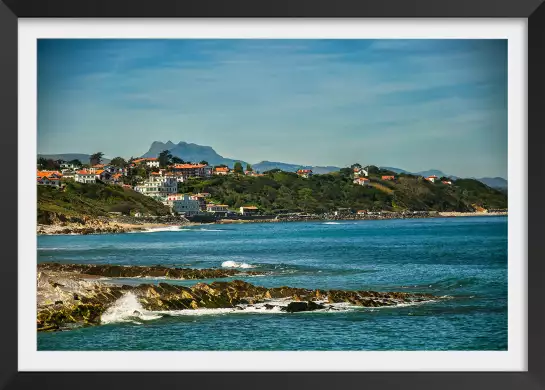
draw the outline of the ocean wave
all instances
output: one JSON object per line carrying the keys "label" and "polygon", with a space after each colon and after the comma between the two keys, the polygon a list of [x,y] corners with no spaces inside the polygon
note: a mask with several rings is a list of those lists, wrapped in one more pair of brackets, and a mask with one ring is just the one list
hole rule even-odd
{"label": "ocean wave", "polygon": [[101,324],[119,323],[124,322],[137,323],[141,321],[148,321],[158,319],[162,317],[161,315],[144,309],[133,293],[129,292],[120,298],[101,315]]}
{"label": "ocean wave", "polygon": [[[202,228],[198,229],[194,229],[192,230],[201,231],[218,232],[225,231],[224,229],[211,229]],[[192,229],[187,229],[190,230]]]}
{"label": "ocean wave", "polygon": [[227,268],[255,268],[256,266],[242,262],[230,261],[224,261],[221,265],[222,267]]}
{"label": "ocean wave", "polygon": [[166,232],[174,232],[188,230],[190,229],[184,229],[180,226],[170,226],[166,227],[148,228],[144,230],[132,231],[128,233],[147,233]]}
{"label": "ocean wave", "polygon": [[[166,311],[149,311],[144,309],[138,301],[135,295],[130,292],[119,299],[101,316],[101,324],[122,323],[126,323],[141,324],[146,321],[156,320],[162,318],[170,317],[203,316],[213,316],[239,314],[280,314],[291,315],[285,309],[289,303],[294,302],[291,298],[267,299],[262,302],[251,304],[241,304],[231,308],[204,308]],[[364,311],[368,311],[372,312],[381,309],[392,309],[425,304],[435,301],[435,299],[423,301],[404,303],[389,306],[377,307],[364,307],[345,302],[337,303],[329,303],[326,301],[316,301],[316,303],[324,305],[324,308],[311,311],[307,311],[296,313],[301,314],[326,313],[331,314],[347,312]]]}
{"label": "ocean wave", "polygon": [[325,222],[321,224],[328,225],[340,225],[344,223],[336,222]]}

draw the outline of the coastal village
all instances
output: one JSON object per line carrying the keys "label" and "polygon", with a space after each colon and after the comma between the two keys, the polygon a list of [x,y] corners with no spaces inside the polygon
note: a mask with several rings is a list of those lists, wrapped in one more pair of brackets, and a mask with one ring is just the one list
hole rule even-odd
{"label": "coastal village", "polygon": [[[264,174],[254,171],[249,163],[243,170],[242,163],[236,163],[233,169],[225,165],[211,166],[205,161],[197,162],[186,162],[171,156],[165,156],[131,159],[127,162],[118,157],[107,164],[102,163],[102,152],[91,156],[88,165],[76,160],[67,162],[60,160],[55,161],[42,159],[38,161],[37,185],[54,187],[59,191],[63,191],[67,182],[72,181],[83,184],[101,183],[119,186],[134,191],[151,198],[169,207],[172,215],[190,218],[212,216],[215,220],[234,217],[245,218],[258,217],[264,213],[257,205],[249,204],[232,209],[228,204],[220,204],[212,200],[210,194],[205,192],[193,193],[179,193],[180,184],[195,179],[206,179],[216,176],[239,175],[254,177],[264,176]],[[369,176],[369,166],[365,167],[355,163],[351,168],[353,185],[387,189],[380,182],[395,182],[398,178],[394,175]],[[430,183],[452,186],[452,181],[446,177],[429,176],[421,178]],[[300,177],[308,179],[314,175],[312,169],[300,169],[295,173]],[[355,215],[373,214],[373,212],[366,210],[353,210]],[[341,209],[331,212],[334,217],[347,211]],[[137,217],[145,217],[136,211],[132,216]],[[48,167],[53,167],[59,169],[43,169]]]}

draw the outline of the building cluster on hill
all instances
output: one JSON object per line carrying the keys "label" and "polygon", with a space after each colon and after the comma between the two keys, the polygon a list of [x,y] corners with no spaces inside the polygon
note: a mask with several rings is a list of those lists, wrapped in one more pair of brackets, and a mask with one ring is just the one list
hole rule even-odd
{"label": "building cluster on hill", "polygon": [[[166,162],[160,158],[144,158],[132,159],[127,163],[123,160],[123,164],[101,164],[99,159],[91,159],[89,164],[82,164],[78,161],[72,162],[57,161],[54,166],[59,168],[55,170],[37,170],[37,184],[63,189],[65,181],[70,180],[78,183],[87,184],[99,182],[125,187],[152,198],[170,207],[173,213],[188,216],[203,214],[212,215],[216,217],[227,217],[233,215],[233,210],[229,210],[229,205],[212,203],[209,193],[185,194],[178,193],[180,183],[184,183],[189,179],[207,179],[215,175],[222,176],[237,174],[255,177],[264,175],[253,170],[249,164],[244,171],[240,163],[236,164],[234,170],[224,165],[212,167],[205,161],[198,163],[183,162],[180,158],[176,163],[171,159]],[[354,185],[374,187],[388,191],[387,182],[395,182],[399,179],[389,171],[374,170],[370,177],[370,167],[363,167],[358,164],[354,164],[351,169],[351,179]],[[250,205],[238,208],[237,213],[243,216],[251,216],[261,213],[257,206]],[[435,183],[439,180],[445,185],[452,185],[451,181],[445,178],[440,179],[435,175],[421,178],[430,183]],[[296,171],[297,176],[308,179],[314,175],[312,170],[303,168]],[[43,167],[43,162],[38,166]]]}
{"label": "building cluster on hill", "polygon": [[[101,164],[87,165],[63,162],[56,162],[60,170],[37,170],[37,184],[62,189],[66,181],[72,181],[84,184],[91,184],[99,182],[114,185],[119,185],[133,190],[161,202],[170,207],[173,213],[188,216],[192,216],[200,214],[210,214],[220,217],[225,217],[231,214],[227,205],[220,205],[209,202],[210,193],[188,194],[178,194],[178,185],[190,179],[196,178],[205,179],[216,175],[221,176],[234,174],[234,170],[226,166],[213,167],[203,163],[171,163],[162,169],[158,158],[141,158],[132,160],[124,167],[120,167],[109,164]],[[260,211],[256,206],[245,206],[238,209],[239,214],[244,216],[253,215]],[[134,185],[128,184],[130,177],[141,168],[145,168],[143,176],[141,171]],[[264,176],[250,169],[243,172],[247,176]]]}

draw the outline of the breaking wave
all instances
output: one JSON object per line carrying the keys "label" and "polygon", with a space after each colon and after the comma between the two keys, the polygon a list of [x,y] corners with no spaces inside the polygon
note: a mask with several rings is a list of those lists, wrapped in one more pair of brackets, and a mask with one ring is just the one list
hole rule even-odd
{"label": "breaking wave", "polygon": [[[293,300],[289,298],[279,299],[270,299],[254,304],[242,304],[232,308],[205,308],[165,311],[149,311],[144,309],[138,301],[135,295],[130,292],[117,300],[102,316],[101,319],[101,324],[124,323],[142,324],[142,321],[148,321],[168,317],[224,315],[231,314],[290,314],[283,310]],[[326,308],[310,311],[301,312],[297,314],[324,313],[335,313],[359,311],[363,310],[372,312],[378,309],[389,309],[420,305],[431,302],[436,300],[428,300],[419,302],[401,303],[395,305],[379,307],[363,307],[347,303],[329,303],[321,301],[315,302],[323,304]]]}
{"label": "breaking wave", "polygon": [[224,268],[254,268],[257,266],[242,262],[230,261],[225,261],[220,265]]}
{"label": "breaking wave", "polygon": [[123,322],[142,323],[139,321],[147,321],[161,318],[162,316],[156,313],[144,309],[138,301],[136,297],[133,293],[129,292],[119,299],[101,315],[101,324],[118,323]]}
{"label": "breaking wave", "polygon": [[340,225],[343,223],[337,222],[325,222],[322,224],[327,225]]}

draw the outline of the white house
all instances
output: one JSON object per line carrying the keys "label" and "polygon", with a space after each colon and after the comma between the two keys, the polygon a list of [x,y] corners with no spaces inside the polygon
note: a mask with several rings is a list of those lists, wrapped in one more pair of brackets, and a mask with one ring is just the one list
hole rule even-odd
{"label": "white house", "polygon": [[213,172],[214,175],[227,175],[231,173],[230,168],[226,167],[216,167]]}
{"label": "white house", "polygon": [[163,200],[167,198],[169,194],[177,193],[178,189],[178,185],[177,181],[173,178],[168,176],[163,176],[158,173],[152,173],[149,178],[142,183],[134,187],[134,190],[143,194],[144,195],[160,200]]}
{"label": "white house", "polygon": [[365,168],[359,167],[355,167],[354,166],[353,171],[354,178],[363,177],[368,177],[368,172]]}
{"label": "white house", "polygon": [[255,215],[259,210],[257,207],[253,206],[244,206],[240,207],[240,214],[243,215]]}
{"label": "white house", "polygon": [[358,177],[353,180],[353,183],[359,185],[366,186],[370,185],[370,180],[364,177]]}
{"label": "white house", "polygon": [[85,184],[94,183],[96,182],[97,174],[94,172],[89,171],[85,170],[81,170],[75,173],[74,180],[77,182],[83,183]]}
{"label": "white house", "polygon": [[172,201],[172,208],[173,212],[187,216],[190,216],[198,214],[201,212],[199,201],[194,199],[190,195],[184,194],[180,194],[181,196],[177,199]]}
{"label": "white house", "polygon": [[159,168],[160,165],[159,162],[158,158],[142,158],[134,160],[131,162],[136,165],[143,164],[151,168]]}
{"label": "white house", "polygon": [[38,171],[37,174],[37,184],[40,185],[45,185],[49,186],[60,187],[61,185],[61,179],[63,175],[56,171]]}
{"label": "white house", "polygon": [[309,169],[299,169],[297,172],[298,175],[304,178],[308,178],[312,176],[313,175],[313,171]]}
{"label": "white house", "polygon": [[79,165],[67,162],[63,163],[61,163],[60,166],[61,169],[71,170],[75,170],[79,168],[80,167]]}
{"label": "white house", "polygon": [[428,177],[427,177],[424,179],[432,183],[435,183],[435,180],[439,179],[438,178],[437,176],[433,175]]}
{"label": "white house", "polygon": [[207,205],[207,209],[206,207],[207,212],[212,213],[215,215],[226,216],[228,212],[228,205],[208,204]]}

